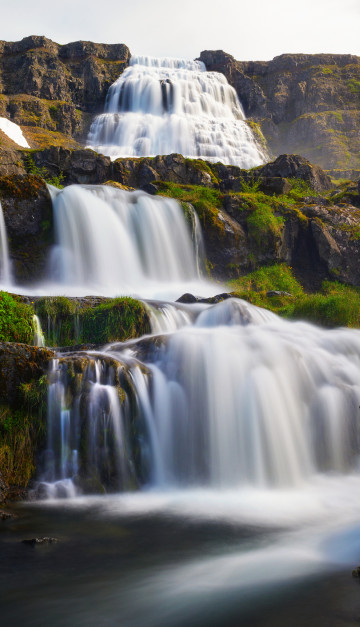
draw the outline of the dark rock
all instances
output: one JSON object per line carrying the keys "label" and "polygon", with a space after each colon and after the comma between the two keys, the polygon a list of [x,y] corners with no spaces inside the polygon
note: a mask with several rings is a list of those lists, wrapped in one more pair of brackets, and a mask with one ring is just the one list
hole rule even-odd
{"label": "dark rock", "polygon": [[22,543],[25,544],[32,546],[41,545],[57,544],[59,541],[59,539],[55,537],[51,537],[43,536],[45,537],[40,537],[29,539],[22,540]]}
{"label": "dark rock", "polygon": [[19,385],[23,383],[28,383],[38,379],[45,374],[47,374],[49,362],[55,355],[53,351],[43,348],[29,346],[25,344],[16,343],[0,342],[0,402],[16,406],[19,400]]}
{"label": "dark rock", "polygon": [[141,187],[142,190],[151,195],[156,195],[157,191],[157,186],[151,183],[147,183]]}
{"label": "dark rock", "polygon": [[8,237],[10,258],[15,279],[21,281],[38,279],[44,276],[49,246],[52,242],[53,236],[53,220],[52,205],[49,192],[43,180],[38,177],[29,175],[13,175],[0,177],[0,196]]}
{"label": "dark rock", "polygon": [[352,577],[356,578],[360,578],[360,566],[352,570]]}
{"label": "dark rock", "polygon": [[112,178],[112,166],[110,158],[87,149],[75,150],[52,146],[54,147],[37,152],[33,152],[32,155],[36,166],[40,168],[45,167],[50,176],[57,176],[63,174],[65,184],[100,184],[105,182]]}
{"label": "dark rock", "polygon": [[313,165],[303,157],[296,155],[284,155],[279,156],[274,162],[265,165],[257,170],[257,175],[263,177],[267,177],[293,178],[302,180],[308,183],[314,190],[318,192],[329,189],[333,187],[331,180],[319,166]]}
{"label": "dark rock", "polygon": [[176,302],[188,304],[196,303],[198,302],[198,298],[193,295],[189,293],[185,293],[179,299],[178,298]]}

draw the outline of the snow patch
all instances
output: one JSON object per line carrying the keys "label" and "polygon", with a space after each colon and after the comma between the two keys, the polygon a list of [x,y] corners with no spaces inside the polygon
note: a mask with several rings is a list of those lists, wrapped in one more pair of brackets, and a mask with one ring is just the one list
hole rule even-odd
{"label": "snow patch", "polygon": [[10,139],[20,146],[26,148],[30,148],[30,147],[24,136],[20,127],[16,124],[5,118],[0,117],[0,130],[4,132]]}

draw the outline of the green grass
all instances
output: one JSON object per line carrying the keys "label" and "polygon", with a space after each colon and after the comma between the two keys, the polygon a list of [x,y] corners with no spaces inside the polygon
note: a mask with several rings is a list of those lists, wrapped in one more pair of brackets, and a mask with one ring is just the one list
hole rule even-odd
{"label": "green grass", "polygon": [[115,341],[122,341],[143,335],[150,331],[149,320],[146,310],[141,302],[128,297],[110,299],[102,304],[92,306],[87,303],[83,305],[76,301],[63,297],[45,297],[38,300],[35,305],[36,312],[39,317],[47,346],[70,346],[78,344],[104,344]]}
{"label": "green grass", "polygon": [[20,302],[18,298],[5,292],[0,292],[0,341],[5,342],[18,342],[30,344],[32,343],[34,331],[33,326],[33,310],[31,306]]}
{"label": "green grass", "polygon": [[[228,286],[232,291],[233,295],[270,310],[279,315],[291,319],[308,321],[329,328],[341,326],[356,328],[360,328],[360,288],[345,285],[335,281],[325,281],[320,291],[313,294],[307,294],[295,277],[291,268],[285,264],[276,264],[271,266],[263,267],[243,277],[228,282]],[[269,291],[287,292],[291,295],[266,296]]]}
{"label": "green grass", "polygon": [[63,184],[64,176],[61,171],[58,176],[51,176],[48,170],[44,167],[40,167],[36,166],[35,162],[31,154],[27,154],[24,159],[26,169],[27,173],[42,178],[45,182],[54,186],[60,189],[64,188]]}

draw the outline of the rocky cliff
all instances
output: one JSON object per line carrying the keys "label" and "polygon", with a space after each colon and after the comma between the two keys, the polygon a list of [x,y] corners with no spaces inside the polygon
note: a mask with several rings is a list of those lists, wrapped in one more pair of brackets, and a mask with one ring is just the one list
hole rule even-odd
{"label": "rocky cliff", "polygon": [[108,88],[127,66],[130,56],[130,50],[123,44],[107,45],[81,41],[64,45],[60,45],[44,37],[30,36],[19,42],[10,42],[0,41],[0,117],[5,117],[22,126],[26,137],[32,147],[42,147],[46,145],[76,145],[76,140],[82,141],[86,135],[93,115],[102,111]]}
{"label": "rocky cliff", "polygon": [[360,126],[360,57],[349,55],[339,55],[321,54],[316,55],[294,54],[284,54],[268,62],[243,62],[235,60],[232,56],[222,51],[203,51],[200,56],[208,70],[222,72],[237,91],[249,121],[262,132],[266,139],[271,152],[275,155],[285,152],[300,154],[327,169],[340,169],[346,171],[348,177],[352,170],[360,169],[360,152],[359,148]]}

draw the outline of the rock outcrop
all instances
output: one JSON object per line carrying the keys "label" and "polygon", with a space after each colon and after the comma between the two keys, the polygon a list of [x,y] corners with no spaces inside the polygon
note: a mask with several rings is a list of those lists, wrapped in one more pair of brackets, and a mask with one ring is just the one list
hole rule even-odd
{"label": "rock outcrop", "polygon": [[15,279],[19,282],[37,280],[44,276],[49,245],[53,240],[53,220],[52,205],[48,189],[44,181],[39,176],[21,175],[0,176],[0,198],[8,237],[9,251],[12,263],[12,271]]}
{"label": "rock outcrop", "polygon": [[348,171],[352,168],[360,168],[359,145],[360,123],[360,57],[352,55],[342,55],[320,54],[315,55],[295,54],[286,54],[279,56],[268,62],[246,62],[236,61],[231,55],[221,51],[202,51],[200,58],[209,70],[223,73],[236,90],[242,103],[247,117],[259,126],[267,141],[270,148],[274,155],[284,152],[300,154],[326,169],[340,169]]}
{"label": "rock outcrop", "polygon": [[51,145],[76,145],[73,140],[85,138],[93,115],[102,112],[107,91],[109,87],[128,65],[131,51],[123,44],[100,44],[82,41],[60,45],[44,37],[30,35],[19,42],[10,42],[0,41],[0,116],[7,117],[23,127],[24,134],[32,147]]}

